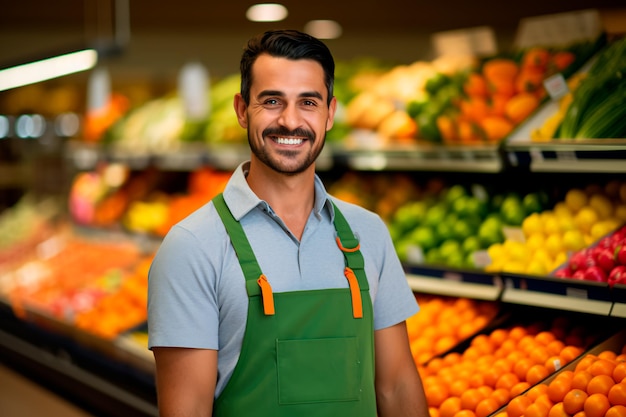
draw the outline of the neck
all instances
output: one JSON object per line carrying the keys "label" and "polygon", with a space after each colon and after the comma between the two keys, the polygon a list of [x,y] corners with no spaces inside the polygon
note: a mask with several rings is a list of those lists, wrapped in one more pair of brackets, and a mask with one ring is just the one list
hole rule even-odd
{"label": "neck", "polygon": [[295,236],[300,239],[306,223],[313,207],[315,198],[314,183],[315,174],[314,165],[302,173],[291,175],[281,174],[252,159],[250,165],[247,181],[253,192],[261,199],[267,202]]}

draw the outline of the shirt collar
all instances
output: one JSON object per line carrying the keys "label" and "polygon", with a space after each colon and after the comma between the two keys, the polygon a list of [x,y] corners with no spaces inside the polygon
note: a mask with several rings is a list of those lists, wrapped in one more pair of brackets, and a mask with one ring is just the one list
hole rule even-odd
{"label": "shirt collar", "polygon": [[[246,180],[246,176],[249,169],[249,160],[242,163],[236,168],[226,186],[224,192],[224,199],[235,219],[239,221],[247,214],[255,208],[265,208],[269,211],[271,209],[268,203],[258,198],[255,193],[251,190]],[[334,210],[329,196],[319,176],[316,173],[314,187],[315,191],[314,214],[320,219],[323,215],[325,207],[332,222],[334,219]]]}

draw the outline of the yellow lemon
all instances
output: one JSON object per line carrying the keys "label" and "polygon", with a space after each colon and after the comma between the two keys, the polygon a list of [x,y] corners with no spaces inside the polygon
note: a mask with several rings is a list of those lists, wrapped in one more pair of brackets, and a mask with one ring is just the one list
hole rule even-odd
{"label": "yellow lemon", "polygon": [[559,218],[555,215],[556,216],[552,216],[545,218],[543,225],[544,233],[547,235],[558,233],[560,233],[561,229],[560,222]]}
{"label": "yellow lemon", "polygon": [[561,233],[565,233],[567,231],[572,230],[576,230],[577,226],[574,220],[574,217],[570,215],[566,215],[568,216],[559,216],[558,218],[559,230]]}
{"label": "yellow lemon", "polygon": [[505,251],[503,244],[498,243],[496,244],[492,244],[492,245],[488,247],[487,252],[492,261],[496,259],[504,257]]}
{"label": "yellow lemon", "polygon": [[588,204],[588,196],[583,190],[575,188],[568,191],[565,196],[565,203],[572,213],[576,213]]}
{"label": "yellow lemon", "polygon": [[514,243],[507,248],[509,260],[510,259],[514,261],[527,262],[532,254],[531,249],[527,247],[524,243],[518,242],[512,242]]}
{"label": "yellow lemon", "polygon": [[590,232],[591,237],[596,241],[615,230],[619,225],[617,222],[610,220],[601,221],[596,223],[591,227]]}
{"label": "yellow lemon", "polygon": [[621,203],[623,204],[618,204],[615,208],[614,213],[614,217],[617,221],[622,222],[626,222],[626,203]]}
{"label": "yellow lemon", "polygon": [[503,264],[502,270],[507,272],[520,274],[525,272],[526,270],[526,263],[519,261],[509,261]]}
{"label": "yellow lemon", "polygon": [[562,252],[558,254],[557,254],[551,267],[550,270],[551,271],[555,270],[565,263],[567,261],[568,257],[566,252]]}
{"label": "yellow lemon", "polygon": [[526,268],[525,273],[531,275],[546,275],[549,271],[547,267],[541,262],[533,260],[531,260],[528,264]]}
{"label": "yellow lemon", "polygon": [[591,227],[599,221],[598,215],[594,209],[589,206],[585,206],[578,211],[574,218],[575,223],[580,230],[588,234],[591,230]]}
{"label": "yellow lemon", "polygon": [[524,234],[527,237],[534,235],[543,233],[543,222],[540,215],[537,213],[532,213],[523,220],[521,227]]}
{"label": "yellow lemon", "polygon": [[541,263],[544,267],[545,269],[549,269],[553,263],[554,259],[547,251],[546,249],[538,249],[533,253],[532,257],[532,261],[534,262]]}
{"label": "yellow lemon", "polygon": [[562,238],[560,234],[551,234],[546,238],[545,247],[546,251],[553,257],[557,256],[561,252],[563,251],[563,245]]}
{"label": "yellow lemon", "polygon": [[570,209],[565,203],[566,202],[559,202],[557,203],[556,203],[553,209],[554,214],[558,217],[572,217],[573,215],[572,211]]}
{"label": "yellow lemon", "polygon": [[533,251],[535,251],[543,247],[545,243],[545,238],[543,234],[539,233],[534,233],[536,234],[531,234],[526,240],[526,244],[528,248],[529,248]]}
{"label": "yellow lemon", "polygon": [[573,229],[575,230],[570,230],[566,231],[563,235],[562,244],[564,249],[570,251],[577,251],[587,246],[583,232],[577,229]]}
{"label": "yellow lemon", "polygon": [[610,199],[606,196],[602,194],[593,194],[589,199],[589,206],[595,210],[598,215],[599,219],[607,219],[611,217],[613,213],[614,209],[613,204]]}

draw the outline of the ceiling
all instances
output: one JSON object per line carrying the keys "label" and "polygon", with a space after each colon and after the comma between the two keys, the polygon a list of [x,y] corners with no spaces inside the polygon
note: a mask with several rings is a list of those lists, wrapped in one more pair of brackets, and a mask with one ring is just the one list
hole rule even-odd
{"label": "ceiling", "polygon": [[[624,0],[529,0],[513,1],[491,0],[473,1],[457,0],[421,1],[393,0],[319,0],[312,2],[297,0],[279,1],[289,9],[289,17],[280,25],[299,28],[312,19],[333,19],[341,23],[346,34],[368,31],[403,32],[446,30],[481,25],[489,25],[501,28],[516,26],[519,18],[587,8],[613,8],[624,7]],[[263,24],[246,22],[245,11],[254,1],[231,0],[224,2],[204,0],[179,0],[174,2],[162,0],[128,0],[132,28],[139,31],[156,29],[171,30],[246,31],[257,31]],[[5,1],[0,14],[0,25],[3,29],[33,27],[79,27],[95,23],[95,15],[105,16],[116,0],[56,0],[52,2],[44,0]]]}
{"label": "ceiling", "polygon": [[252,23],[245,20],[245,12],[254,1],[231,0],[222,2],[203,0],[54,0],[6,0],[0,9],[0,66],[31,56],[61,48],[68,44],[110,37],[114,34],[113,13],[116,3],[122,4],[128,1],[130,41],[124,55],[114,63],[128,72],[149,69],[153,72],[172,71],[186,60],[196,58],[217,67],[226,62],[230,64],[224,71],[236,70],[240,48],[248,37],[267,29],[277,27],[303,28],[306,22],[312,19],[334,19],[343,26],[343,37],[328,43],[338,59],[356,54],[393,59],[403,58],[407,61],[415,60],[426,54],[430,35],[434,32],[488,25],[495,31],[499,42],[511,40],[521,18],[591,8],[605,10],[624,9],[624,0],[521,0],[517,1],[487,0],[477,1],[455,0],[415,1],[399,0],[320,0],[309,2],[298,0],[279,1],[289,9],[289,15],[285,21],[277,23]]}

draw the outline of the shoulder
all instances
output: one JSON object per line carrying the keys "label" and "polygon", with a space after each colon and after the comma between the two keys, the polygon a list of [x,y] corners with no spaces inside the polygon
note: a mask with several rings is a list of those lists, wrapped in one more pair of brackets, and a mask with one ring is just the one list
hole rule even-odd
{"label": "shoulder", "polygon": [[329,198],[342,213],[350,225],[355,227],[363,225],[371,227],[376,227],[378,231],[381,228],[386,230],[387,229],[385,224],[381,217],[376,213],[366,209],[364,207],[348,202],[339,199],[333,196],[329,195]]}

